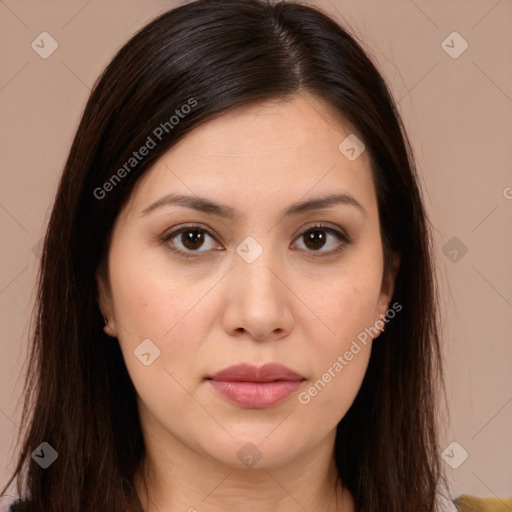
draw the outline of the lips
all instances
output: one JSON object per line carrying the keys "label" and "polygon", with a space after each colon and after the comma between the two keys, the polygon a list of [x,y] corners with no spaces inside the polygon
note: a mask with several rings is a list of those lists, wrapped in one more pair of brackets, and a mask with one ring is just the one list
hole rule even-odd
{"label": "lips", "polygon": [[259,367],[248,364],[242,364],[228,367],[208,378],[217,381],[262,382],[270,382],[279,380],[286,381],[299,381],[304,379],[304,377],[283,365],[274,363],[269,363]]}
{"label": "lips", "polygon": [[274,406],[282,402],[297,390],[305,379],[303,376],[280,364],[269,363],[259,367],[248,364],[242,364],[229,367],[207,378],[213,389],[230,402],[243,408],[262,409]]}

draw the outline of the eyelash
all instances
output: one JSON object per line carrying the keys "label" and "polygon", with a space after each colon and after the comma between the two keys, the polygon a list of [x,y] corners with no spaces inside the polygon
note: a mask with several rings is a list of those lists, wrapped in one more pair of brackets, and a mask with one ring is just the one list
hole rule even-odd
{"label": "eyelash", "polygon": [[[327,226],[320,222],[320,223],[309,226],[298,234],[295,239],[297,239],[309,232],[317,230],[329,232],[335,236],[341,242],[339,246],[332,250],[324,252],[317,251],[306,251],[313,253],[309,256],[312,258],[322,258],[332,256],[341,252],[346,249],[347,246],[351,244],[351,240],[343,233],[334,228]],[[209,252],[207,251],[184,251],[167,243],[172,239],[186,231],[200,231],[205,233],[213,239],[216,237],[207,229],[197,224],[190,224],[182,227],[169,233],[166,233],[159,238],[159,242],[167,244],[167,249],[172,252],[183,258],[196,258],[201,257],[200,254],[195,254],[193,253]],[[321,254],[315,254],[313,252],[318,252]]]}

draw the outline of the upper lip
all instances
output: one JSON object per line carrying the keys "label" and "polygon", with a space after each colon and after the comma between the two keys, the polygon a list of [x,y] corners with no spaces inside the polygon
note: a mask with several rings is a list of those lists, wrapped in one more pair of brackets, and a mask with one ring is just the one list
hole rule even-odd
{"label": "upper lip", "polygon": [[275,363],[269,363],[257,366],[250,364],[241,364],[230,366],[208,377],[208,379],[219,381],[252,382],[269,382],[282,380],[289,381],[299,381],[304,380],[303,376],[295,372],[283,365]]}

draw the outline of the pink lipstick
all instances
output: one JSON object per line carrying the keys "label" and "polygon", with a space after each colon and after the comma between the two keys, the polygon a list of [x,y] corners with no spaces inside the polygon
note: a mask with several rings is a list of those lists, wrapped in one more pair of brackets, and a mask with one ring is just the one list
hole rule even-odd
{"label": "pink lipstick", "polygon": [[229,401],[243,408],[262,409],[274,406],[282,402],[297,390],[305,379],[303,376],[282,365],[274,363],[268,363],[258,367],[250,364],[241,364],[229,367],[207,378],[213,388]]}

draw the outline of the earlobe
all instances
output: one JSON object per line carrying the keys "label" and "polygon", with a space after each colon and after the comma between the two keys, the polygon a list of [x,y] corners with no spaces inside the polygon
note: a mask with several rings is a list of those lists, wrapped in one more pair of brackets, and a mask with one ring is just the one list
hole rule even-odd
{"label": "earlobe", "polygon": [[396,251],[392,253],[392,257],[391,268],[383,277],[380,296],[379,301],[379,313],[383,315],[387,312],[390,303],[394,293],[395,283],[396,277],[400,268],[401,256],[399,252]]}
{"label": "earlobe", "polygon": [[109,336],[116,338],[117,336],[116,331],[110,327],[108,320],[105,317],[105,324],[103,327],[104,332]]}
{"label": "earlobe", "polygon": [[111,297],[110,288],[106,280],[104,269],[100,267],[96,272],[95,277],[96,281],[97,297],[98,306],[103,316],[104,320],[103,330],[108,336],[117,337],[117,332],[115,326],[115,321],[113,317],[113,311]]}

